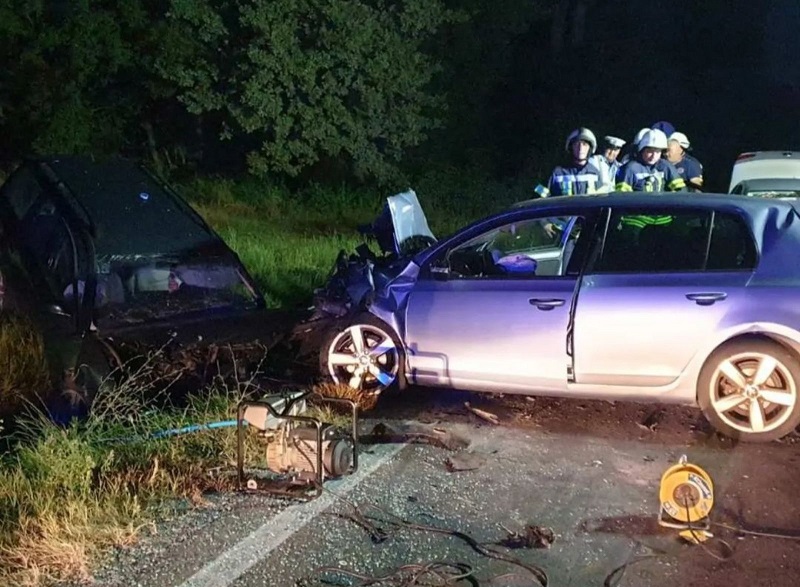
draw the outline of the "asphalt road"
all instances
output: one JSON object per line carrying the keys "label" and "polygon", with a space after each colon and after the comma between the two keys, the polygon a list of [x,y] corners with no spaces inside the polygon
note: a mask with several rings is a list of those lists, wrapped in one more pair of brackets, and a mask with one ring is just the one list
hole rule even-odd
{"label": "asphalt road", "polygon": [[[386,405],[363,424],[368,431],[379,421],[400,432],[418,431],[457,440],[447,448],[430,444],[387,442],[366,446],[357,474],[328,484],[319,499],[302,504],[265,497],[238,495],[209,496],[209,505],[160,524],[157,532],[129,549],[118,551],[96,575],[97,587],[282,587],[323,584],[360,585],[362,580],[318,569],[335,566],[367,577],[388,576],[404,565],[465,564],[481,587],[530,587],[543,584],[530,569],[543,568],[550,586],[593,586],[730,585],[793,586],[800,581],[800,540],[737,534],[715,526],[715,538],[702,547],[681,542],[673,532],[656,525],[660,474],[683,455],[708,471],[715,483],[716,500],[712,516],[715,521],[758,531],[800,536],[800,510],[797,489],[800,484],[800,452],[794,438],[767,445],[736,444],[711,434],[696,411],[677,407],[655,411],[643,406],[602,402],[569,402],[415,392],[398,403]],[[554,534],[549,547],[508,549],[495,545],[511,534],[524,535],[529,526]],[[488,424],[466,411],[464,400],[499,415],[500,425]],[[415,583],[386,581],[379,585],[438,585],[431,573]],[[522,565],[486,556],[487,549],[515,558]],[[371,516],[366,528],[354,511]],[[609,577],[616,568],[633,561],[622,573]],[[368,529],[381,538],[373,541]]]}

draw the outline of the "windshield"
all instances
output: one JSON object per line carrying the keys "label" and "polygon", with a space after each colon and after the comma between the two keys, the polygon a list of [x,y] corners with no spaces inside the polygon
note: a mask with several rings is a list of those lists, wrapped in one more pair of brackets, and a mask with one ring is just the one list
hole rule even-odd
{"label": "windshield", "polygon": [[800,190],[765,190],[761,191],[748,191],[746,195],[765,198],[791,198],[800,197]]}
{"label": "windshield", "polygon": [[259,296],[249,283],[235,257],[231,255],[185,257],[181,258],[158,255],[114,255],[98,257],[97,290],[95,304],[99,324],[108,325],[132,324],[173,317],[178,315],[226,309],[253,307],[258,304]]}

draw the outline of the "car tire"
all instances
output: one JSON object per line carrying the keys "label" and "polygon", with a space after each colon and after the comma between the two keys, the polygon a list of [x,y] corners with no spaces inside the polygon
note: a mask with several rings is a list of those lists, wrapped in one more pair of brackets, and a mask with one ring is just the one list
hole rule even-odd
{"label": "car tire", "polygon": [[710,355],[700,372],[697,388],[697,401],[706,418],[717,431],[732,438],[747,442],[770,442],[781,438],[795,429],[800,423],[800,362],[795,355],[776,342],[757,338],[732,341],[719,348]]}
{"label": "car tire", "polygon": [[[365,312],[350,318],[336,321],[323,340],[320,351],[320,371],[324,380],[331,383],[348,385],[355,393],[374,397],[391,394],[405,388],[405,353],[402,344],[392,328],[387,324],[373,315]],[[360,339],[360,350],[356,343]]]}

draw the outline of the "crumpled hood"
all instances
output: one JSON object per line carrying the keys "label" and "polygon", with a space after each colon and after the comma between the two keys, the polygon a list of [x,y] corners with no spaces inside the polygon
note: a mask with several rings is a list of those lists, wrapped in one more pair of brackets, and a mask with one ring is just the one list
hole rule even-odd
{"label": "crumpled hood", "polygon": [[371,227],[380,247],[384,253],[393,253],[399,257],[413,254],[435,242],[436,238],[431,231],[417,196],[413,190],[409,190],[389,197],[381,213]]}

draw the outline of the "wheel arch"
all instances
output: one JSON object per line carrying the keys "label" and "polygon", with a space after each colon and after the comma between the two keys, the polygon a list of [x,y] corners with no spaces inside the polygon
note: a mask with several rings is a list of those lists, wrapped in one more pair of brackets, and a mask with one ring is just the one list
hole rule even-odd
{"label": "wheel arch", "polygon": [[727,346],[741,341],[754,340],[765,341],[774,343],[778,345],[788,352],[800,363],[800,338],[794,338],[786,334],[772,331],[766,330],[755,330],[743,332],[730,336],[718,344],[708,352],[696,372],[695,391],[695,399],[699,398],[699,384],[702,371],[705,366],[718,351]]}

